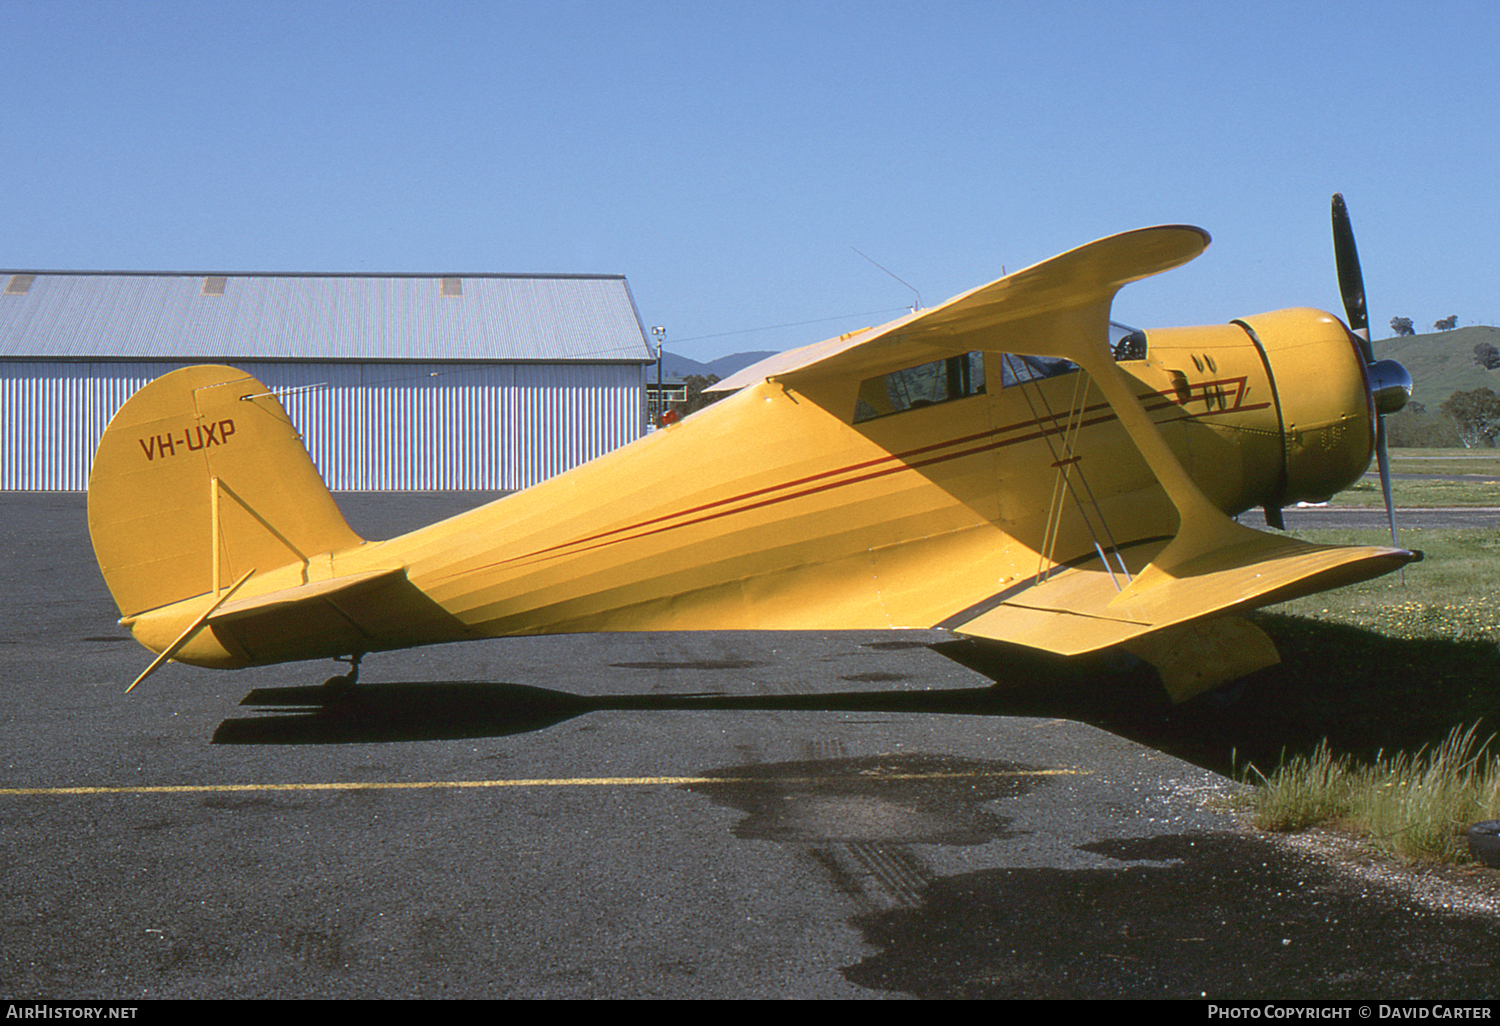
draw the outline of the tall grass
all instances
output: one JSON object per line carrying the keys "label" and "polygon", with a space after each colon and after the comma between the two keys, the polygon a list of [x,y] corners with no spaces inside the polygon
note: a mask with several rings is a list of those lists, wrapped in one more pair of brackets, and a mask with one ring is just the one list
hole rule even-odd
{"label": "tall grass", "polygon": [[[1307,754],[1313,738],[1328,738],[1308,754],[1280,760],[1280,767],[1267,777],[1252,768],[1254,823],[1267,830],[1290,831],[1321,823],[1365,836],[1381,848],[1412,859],[1461,861],[1468,858],[1463,832],[1471,822],[1500,817],[1500,746],[1478,739],[1495,729],[1500,700],[1500,594],[1493,585],[1500,573],[1500,532],[1472,530],[1408,530],[1401,543],[1427,551],[1426,560],[1407,568],[1405,583],[1393,575],[1288,602],[1263,621],[1278,632],[1284,653],[1292,652],[1277,699],[1284,721],[1308,728],[1290,742]],[[1328,544],[1388,544],[1375,532],[1329,530],[1298,533],[1305,540]],[[1262,748],[1263,766],[1276,759]]]}
{"label": "tall grass", "polygon": [[1359,766],[1347,757],[1333,757],[1325,743],[1309,756],[1290,759],[1269,777],[1249,768],[1262,784],[1254,797],[1253,822],[1264,830],[1291,831],[1319,824],[1335,825],[1367,837],[1378,846],[1403,857],[1420,860],[1463,861],[1469,857],[1463,833],[1471,822],[1500,818],[1500,755],[1487,754],[1488,743],[1476,744],[1475,727],[1453,729],[1437,747],[1379,757],[1371,765]]}
{"label": "tall grass", "polygon": [[1343,818],[1347,814],[1352,776],[1348,757],[1332,757],[1326,739],[1308,756],[1297,756],[1286,762],[1268,778],[1252,765],[1249,774],[1260,779],[1261,786],[1254,798],[1254,824],[1262,829],[1279,832],[1288,832]]}

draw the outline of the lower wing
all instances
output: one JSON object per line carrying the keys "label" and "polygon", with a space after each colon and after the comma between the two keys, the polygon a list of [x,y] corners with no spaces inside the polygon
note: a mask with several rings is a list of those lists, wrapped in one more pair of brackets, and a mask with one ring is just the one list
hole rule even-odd
{"label": "lower wing", "polygon": [[1078,655],[1119,645],[1156,664],[1172,697],[1181,700],[1277,660],[1268,639],[1233,614],[1377,577],[1422,558],[1420,552],[1378,547],[1325,546],[1247,529],[1227,545],[1200,554],[1167,570],[1155,561],[1167,551],[1169,538],[1122,548],[1118,565],[1113,567],[1098,557],[1033,577],[949,618],[939,625],[961,634],[1007,642],[1066,655]]}

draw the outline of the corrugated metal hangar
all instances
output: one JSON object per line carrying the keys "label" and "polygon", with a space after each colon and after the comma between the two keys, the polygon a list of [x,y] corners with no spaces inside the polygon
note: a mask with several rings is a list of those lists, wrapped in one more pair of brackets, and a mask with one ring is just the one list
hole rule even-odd
{"label": "corrugated metal hangar", "polygon": [[519,489],[635,440],[644,432],[646,368],[655,363],[624,277],[609,275],[223,274],[0,271],[6,286],[0,301],[0,489],[68,490],[85,488],[94,451],[110,417],[137,388],[173,369],[200,363],[225,363],[247,371],[278,393],[329,487],[335,490]]}

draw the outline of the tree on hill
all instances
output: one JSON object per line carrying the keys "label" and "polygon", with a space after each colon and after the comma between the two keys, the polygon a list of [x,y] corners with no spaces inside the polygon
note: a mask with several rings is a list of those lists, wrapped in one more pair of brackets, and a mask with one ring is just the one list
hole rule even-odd
{"label": "tree on hill", "polygon": [[1487,370],[1493,370],[1500,367],[1500,349],[1490,342],[1482,342],[1474,345],[1474,360],[1476,364],[1483,367]]}
{"label": "tree on hill", "polygon": [[1415,334],[1412,319],[1404,317],[1393,317],[1390,323],[1391,329],[1396,336],[1410,336]]}
{"label": "tree on hill", "polygon": [[1453,330],[1457,324],[1457,314],[1441,319],[1434,322],[1434,328],[1440,331],[1444,331]]}
{"label": "tree on hill", "polygon": [[1500,396],[1489,388],[1484,387],[1470,391],[1456,391],[1439,406],[1440,410],[1454,421],[1460,438],[1467,449],[1480,444],[1494,448],[1496,435],[1500,433]]}
{"label": "tree on hill", "polygon": [[1456,430],[1454,421],[1445,415],[1411,407],[1422,405],[1414,401],[1401,411],[1385,418],[1388,443],[1393,448],[1454,448],[1462,444]]}

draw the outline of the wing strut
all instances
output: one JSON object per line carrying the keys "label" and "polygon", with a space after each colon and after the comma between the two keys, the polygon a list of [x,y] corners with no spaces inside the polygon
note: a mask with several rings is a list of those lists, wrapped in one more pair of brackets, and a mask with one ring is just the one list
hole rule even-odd
{"label": "wing strut", "polygon": [[[1060,501],[1065,493],[1070,496],[1091,536],[1095,550],[1117,591],[1124,590],[1103,547],[1106,543],[1128,585],[1132,579],[1103,511],[1078,461],[1079,457],[1074,443],[1081,428],[1091,378],[1087,372],[1081,369],[1075,382],[1074,397],[1065,418],[1054,412],[1034,378],[1025,379],[1025,368],[1017,369],[1013,354],[1004,353],[1001,359],[1019,384],[1020,390],[1051,453],[1058,472],[1048,516],[1037,579],[1043,582],[1050,573],[1049,564],[1054,565],[1053,555],[1065,508]],[[1099,522],[1098,531],[1072,479],[1072,472],[1076,466],[1078,479]],[[1062,455],[1052,439],[1059,420],[1064,424],[1061,434]],[[1049,431],[1036,405],[1039,401],[1054,429]]]}

